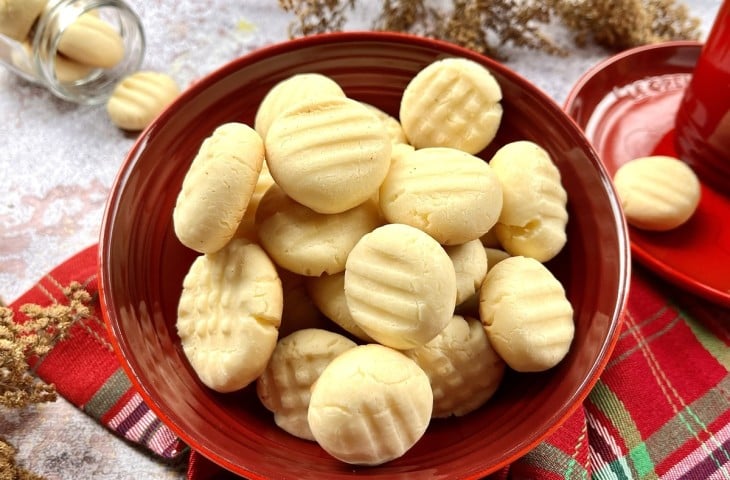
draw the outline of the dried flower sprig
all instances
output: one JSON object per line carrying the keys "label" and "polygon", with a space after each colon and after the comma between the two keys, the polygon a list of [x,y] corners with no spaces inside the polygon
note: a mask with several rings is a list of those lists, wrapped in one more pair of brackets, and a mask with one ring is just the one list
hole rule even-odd
{"label": "dried flower sprig", "polygon": [[[57,397],[54,386],[45,383],[34,375],[35,371],[31,364],[37,365],[51,350],[57,343],[68,337],[70,328],[78,321],[91,316],[91,295],[78,283],[74,282],[62,290],[68,304],[55,303],[47,307],[30,304],[20,306],[20,311],[27,318],[22,322],[17,322],[13,310],[0,303],[0,407],[15,408],[24,408],[33,404],[54,401]],[[0,480],[40,480],[44,478],[24,469],[16,464],[16,449],[0,436]]]}
{"label": "dried flower sprig", "polygon": [[[428,0],[383,0],[381,9],[372,29],[413,33],[443,39],[489,55],[500,57],[500,48],[507,45],[541,50],[553,54],[566,54],[566,49],[558,45],[540,28],[557,20],[575,33],[575,42],[580,45],[592,41],[615,50],[666,40],[699,39],[699,19],[690,16],[687,7],[671,0],[452,0],[449,11],[430,6]],[[341,30],[347,19],[347,11],[355,8],[356,0],[279,0],[279,4],[285,11],[294,13],[296,17],[288,29],[291,37]]]}

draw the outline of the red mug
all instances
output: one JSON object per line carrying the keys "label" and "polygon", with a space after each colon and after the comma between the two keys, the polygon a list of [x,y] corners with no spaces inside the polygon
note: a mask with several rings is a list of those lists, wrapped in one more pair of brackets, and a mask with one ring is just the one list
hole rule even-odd
{"label": "red mug", "polygon": [[726,195],[730,195],[730,0],[725,0],[721,5],[712,28],[702,49],[688,86],[680,103],[675,122],[675,147],[679,158],[686,162],[707,185]]}

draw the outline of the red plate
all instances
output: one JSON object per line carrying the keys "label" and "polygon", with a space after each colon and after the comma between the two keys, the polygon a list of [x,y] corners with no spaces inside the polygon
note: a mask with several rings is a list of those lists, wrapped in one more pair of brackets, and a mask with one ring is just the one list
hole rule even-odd
{"label": "red plate", "polygon": [[[677,41],[639,47],[625,51],[600,63],[584,74],[570,92],[565,105],[566,112],[575,119],[593,145],[611,176],[624,163],[634,158],[656,154],[677,156],[673,146],[674,118],[680,101],[698,58],[702,43],[688,41]],[[703,297],[726,306],[730,306],[730,221],[730,197],[703,185],[700,205],[691,219],[679,228],[666,232],[649,232],[630,227],[631,249],[636,259],[674,283]]]}

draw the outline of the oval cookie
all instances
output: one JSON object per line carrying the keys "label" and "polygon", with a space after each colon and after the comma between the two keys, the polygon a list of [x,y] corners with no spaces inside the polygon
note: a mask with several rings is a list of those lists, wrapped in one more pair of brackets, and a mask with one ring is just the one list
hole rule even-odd
{"label": "oval cookie", "polygon": [[432,63],[417,73],[404,90],[400,107],[400,120],[409,143],[417,148],[434,147],[450,147],[474,154],[485,148],[495,136],[501,121],[502,113],[501,99],[502,95],[500,86],[490,72],[480,64],[464,58],[446,58]]}
{"label": "oval cookie", "polygon": [[317,212],[329,214],[340,213],[361,204],[375,194],[384,179],[390,165],[391,141],[380,119],[366,107],[357,101],[341,97],[329,97],[293,107],[280,114],[271,124],[265,139],[268,166],[275,181],[291,198]]}
{"label": "oval cookie", "polygon": [[183,350],[193,369],[204,384],[215,391],[229,392],[241,389],[254,381],[263,372],[276,345],[283,306],[283,296],[281,284],[274,265],[261,247],[241,239],[234,239],[223,249],[213,254],[202,255],[194,261],[184,279],[182,292],[179,300],[176,326]]}
{"label": "oval cookie", "polygon": [[428,377],[416,363],[401,353],[381,345],[369,344],[347,350],[329,363],[313,387],[308,412],[308,422],[315,439],[323,449],[336,458],[347,463],[362,465],[378,465],[402,456],[422,437],[430,421],[433,403],[433,396]]}
{"label": "oval cookie", "polygon": [[680,160],[667,156],[651,156],[634,159],[621,166],[614,175],[614,184],[625,214],[627,222],[633,226],[646,230],[661,231],[671,230],[685,223],[693,215],[699,203],[701,194],[701,186],[697,177],[690,167]]}
{"label": "oval cookie", "polygon": [[520,372],[533,372],[546,370],[556,365],[568,352],[574,333],[573,309],[561,284],[543,264],[533,258],[517,256],[504,259],[490,269],[480,290],[479,314],[490,342],[503,360],[513,369]]}
{"label": "oval cookie", "polygon": [[454,311],[456,295],[456,276],[453,263],[444,250],[432,237],[418,229],[402,224],[389,224],[378,228],[363,237],[351,251],[346,263],[344,284],[347,304],[353,319],[370,337],[383,344],[398,349],[407,349],[420,346],[434,338],[448,323]]}
{"label": "oval cookie", "polygon": [[550,260],[561,251],[567,240],[566,227],[568,219],[567,204],[567,194],[561,183],[560,173],[547,152],[541,146],[529,141],[516,141],[501,147],[492,158],[489,163],[502,185],[504,203],[495,231],[500,244],[510,255],[531,257],[543,262]]}
{"label": "oval cookie", "polygon": [[381,210],[389,222],[407,224],[423,230],[444,245],[461,244],[479,238],[490,230],[498,220],[502,207],[502,186],[489,165],[478,157],[452,148],[422,148],[395,158],[387,175],[380,188],[379,201]]}
{"label": "oval cookie", "polygon": [[174,230],[178,239],[187,247],[202,253],[210,253],[221,249],[234,235],[244,214],[249,201],[254,191],[264,158],[263,142],[258,134],[248,126],[238,123],[228,123],[218,127],[211,136],[205,139],[184,178],[173,213]]}

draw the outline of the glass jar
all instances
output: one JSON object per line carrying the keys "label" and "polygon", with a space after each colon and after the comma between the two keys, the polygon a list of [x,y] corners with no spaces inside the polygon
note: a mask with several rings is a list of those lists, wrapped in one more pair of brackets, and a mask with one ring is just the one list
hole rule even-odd
{"label": "glass jar", "polygon": [[[19,41],[0,34],[0,61],[13,72],[27,80],[43,86],[62,99],[81,104],[98,104],[106,101],[119,81],[126,76],[138,70],[145,52],[145,38],[141,21],[134,11],[122,0],[49,0],[25,40]],[[110,67],[89,66],[66,58],[59,51],[59,43],[65,31],[83,15],[93,15],[110,26],[119,36],[124,47],[124,52],[119,61]],[[69,76],[69,65],[74,68]]]}

